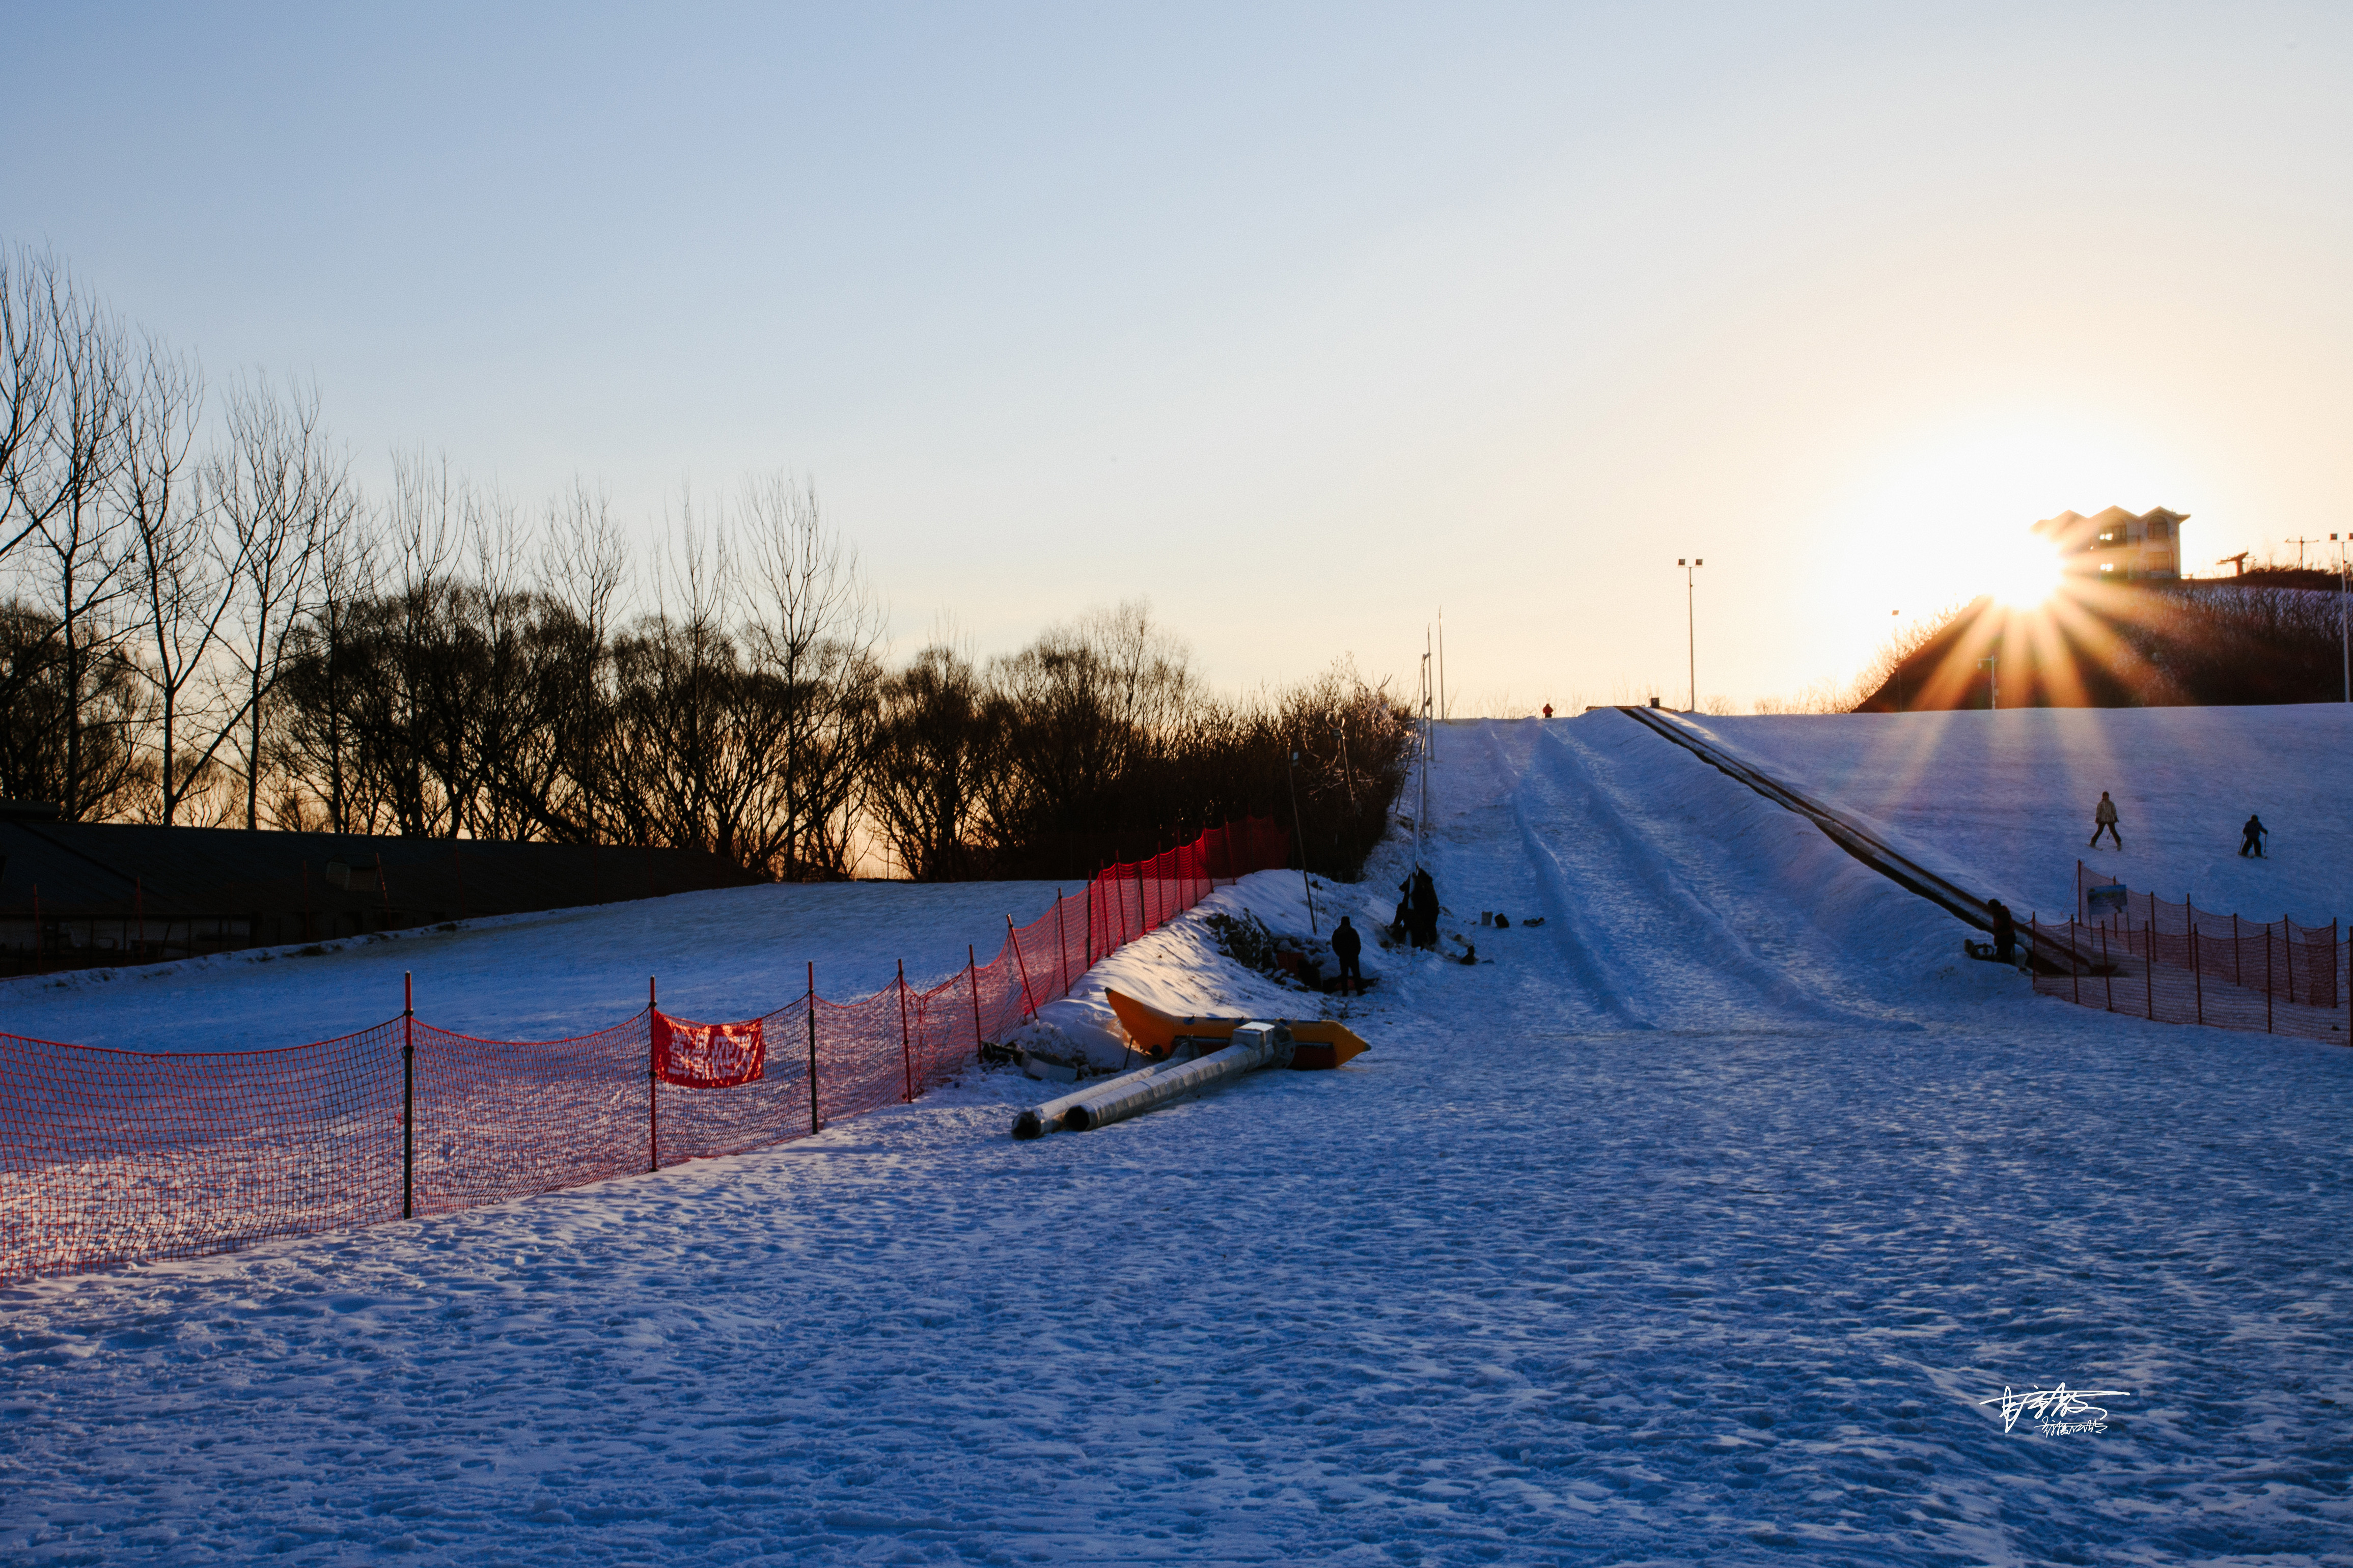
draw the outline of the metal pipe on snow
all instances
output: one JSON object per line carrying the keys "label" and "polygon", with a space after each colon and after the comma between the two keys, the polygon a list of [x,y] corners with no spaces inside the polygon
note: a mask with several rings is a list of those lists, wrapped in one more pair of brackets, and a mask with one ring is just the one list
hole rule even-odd
{"label": "metal pipe on snow", "polygon": [[1069,1131],[1085,1131],[1135,1116],[1261,1067],[1289,1064],[1294,1046],[1288,1027],[1279,1023],[1250,1023],[1237,1028],[1227,1047],[1172,1068],[1144,1075],[1128,1075],[1083,1097],[1062,1111],[1062,1126]]}

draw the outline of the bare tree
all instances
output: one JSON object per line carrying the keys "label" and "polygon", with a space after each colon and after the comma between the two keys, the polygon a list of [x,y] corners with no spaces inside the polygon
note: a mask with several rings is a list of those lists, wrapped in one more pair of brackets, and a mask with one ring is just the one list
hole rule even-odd
{"label": "bare tree", "polygon": [[955,647],[952,634],[937,637],[881,686],[879,720],[865,804],[912,879],[923,881],[951,880],[977,874],[973,839],[981,773],[987,770],[996,712],[972,660]]}
{"label": "bare tree", "polygon": [[172,826],[190,795],[205,793],[214,778],[217,753],[229,738],[234,722],[213,683],[225,623],[237,595],[239,563],[223,548],[214,510],[188,458],[206,400],[202,379],[195,368],[151,338],[143,346],[116,490],[129,541],[129,575],[136,595],[141,673],[151,689],[158,715],[153,782],[156,812],[164,825]]}
{"label": "bare tree", "polygon": [[235,552],[237,593],[226,647],[241,677],[247,829],[258,829],[264,709],[282,670],[298,609],[311,597],[324,542],[331,532],[353,525],[360,510],[343,459],[331,449],[320,424],[316,390],[296,389],[281,398],[259,378],[237,386],[228,398],[228,446],[213,464],[208,487],[222,514]]}
{"label": "bare tree", "polygon": [[47,258],[14,247],[0,249],[0,560],[40,529],[47,517],[42,502],[54,506],[58,499],[39,479],[34,464],[48,418],[56,384],[55,329],[57,319],[58,268]]}
{"label": "bare tree", "polygon": [[[123,336],[118,322],[99,304],[85,298],[60,274],[52,274],[44,297],[55,384],[43,418],[20,455],[11,486],[47,546],[42,575],[56,617],[64,695],[64,753],[58,807],[65,820],[78,820],[97,803],[85,763],[85,733],[92,721],[121,723],[126,716],[110,713],[90,687],[93,672],[112,653],[121,631],[115,612],[129,588],[121,526],[110,493],[125,460],[131,388]],[[103,743],[110,758],[125,738],[119,734]]]}
{"label": "bare tree", "polygon": [[749,636],[754,663],[774,682],[782,703],[779,772],[783,876],[847,875],[849,826],[858,806],[879,709],[881,616],[853,552],[826,522],[814,485],[779,472],[746,480],[741,506],[751,538],[749,551],[763,612]]}

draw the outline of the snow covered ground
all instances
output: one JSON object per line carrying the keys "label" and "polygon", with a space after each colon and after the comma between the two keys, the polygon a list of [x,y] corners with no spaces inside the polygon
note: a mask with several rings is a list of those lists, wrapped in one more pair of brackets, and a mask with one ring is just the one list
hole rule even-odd
{"label": "snow covered ground", "polygon": [[[2353,915],[2353,708],[2318,704],[2278,707],[1983,710],[1895,715],[1701,719],[1683,721],[1825,805],[1843,806],[1975,890],[2063,921],[2072,908],[2077,858],[2140,891],[2265,921],[2284,915],[2311,925]],[[2086,848],[2102,790],[2117,802],[2124,850]],[[2272,830],[2269,859],[2240,858],[2241,826],[2253,812]]]}
{"label": "snow covered ground", "polygon": [[167,964],[0,981],[0,1032],[69,1043],[153,1051],[251,1049],[335,1038],[401,1014],[403,972],[414,972],[417,1016],[439,1026],[484,1038],[533,1040],[576,1037],[628,1017],[645,1006],[648,976],[657,978],[664,1008],[685,1017],[723,1020],[755,1016],[804,993],[811,961],[821,997],[854,1000],[889,984],[902,958],[911,984],[923,988],[964,966],[969,943],[986,963],[1004,942],[1006,916],[1025,923],[1053,902],[1050,883],[871,883],[755,886],[465,922],[458,928],[346,939],[308,956],[299,947],[261,950]]}
{"label": "snow covered ground", "polygon": [[[1274,1073],[1103,1131],[1013,1143],[1006,1124],[1050,1089],[999,1072],[783,1148],[488,1210],[0,1291],[0,1559],[15,1562],[860,1563],[1114,1561],[1401,1563],[2353,1563],[2353,1269],[2347,1262],[2353,1051],[2131,1020],[2032,998],[2010,971],[1958,961],[1959,926],[1847,858],[1812,828],[1615,713],[1569,721],[1448,727],[1434,773],[1429,858],[1479,965],[1380,952],[1381,989],[1344,1009],[1375,1050],[1338,1073]],[[1313,1000],[1232,970],[1191,915],[1103,966],[1167,1003],[1294,1012]],[[1981,1401],[2058,1380],[2106,1395],[2106,1430],[2047,1436]],[[1303,930],[1298,879],[1268,873],[1210,901]],[[1346,900],[1360,921],[1387,914],[1404,850],[1393,843]],[[1494,907],[1543,927],[1478,928]],[[244,969],[255,994],[289,972]]]}

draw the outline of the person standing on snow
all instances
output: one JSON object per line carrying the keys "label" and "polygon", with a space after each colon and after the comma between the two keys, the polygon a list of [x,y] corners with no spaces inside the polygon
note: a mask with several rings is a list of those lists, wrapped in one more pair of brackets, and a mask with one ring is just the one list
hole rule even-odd
{"label": "person standing on snow", "polygon": [[1992,932],[1995,958],[2005,963],[2015,962],[2016,928],[2011,911],[2001,900],[1996,899],[1988,900],[1988,908],[1992,919]]}
{"label": "person standing on snow", "polygon": [[2242,844],[2239,852],[2242,857],[2266,858],[2263,842],[2268,831],[2261,822],[2258,815],[2252,814],[2242,830]]}
{"label": "person standing on snow", "polygon": [[1430,948],[1437,945],[1437,927],[1441,906],[1430,875],[1425,868],[1417,868],[1413,875],[1409,898],[1413,944],[1419,948]]}
{"label": "person standing on snow", "polygon": [[2088,847],[2096,847],[2099,837],[2104,830],[2109,835],[2116,848],[2121,851],[2121,841],[2117,832],[2118,814],[2108,792],[2103,791],[2095,811],[2095,827]]}
{"label": "person standing on snow", "polygon": [[1343,915],[1331,941],[1331,946],[1338,962],[1340,984],[1343,994],[1355,994],[1362,986],[1362,977],[1360,966],[1361,938],[1351,923],[1350,917]]}

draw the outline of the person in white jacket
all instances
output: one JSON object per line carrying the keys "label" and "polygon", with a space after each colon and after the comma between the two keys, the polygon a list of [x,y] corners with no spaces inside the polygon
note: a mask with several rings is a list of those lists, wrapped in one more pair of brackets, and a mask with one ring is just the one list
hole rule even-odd
{"label": "person in white jacket", "polygon": [[2095,811],[2095,827],[2088,847],[2095,847],[2102,831],[2108,833],[2116,848],[2121,851],[2121,841],[2117,832],[2118,812],[2108,792],[2103,791]]}

